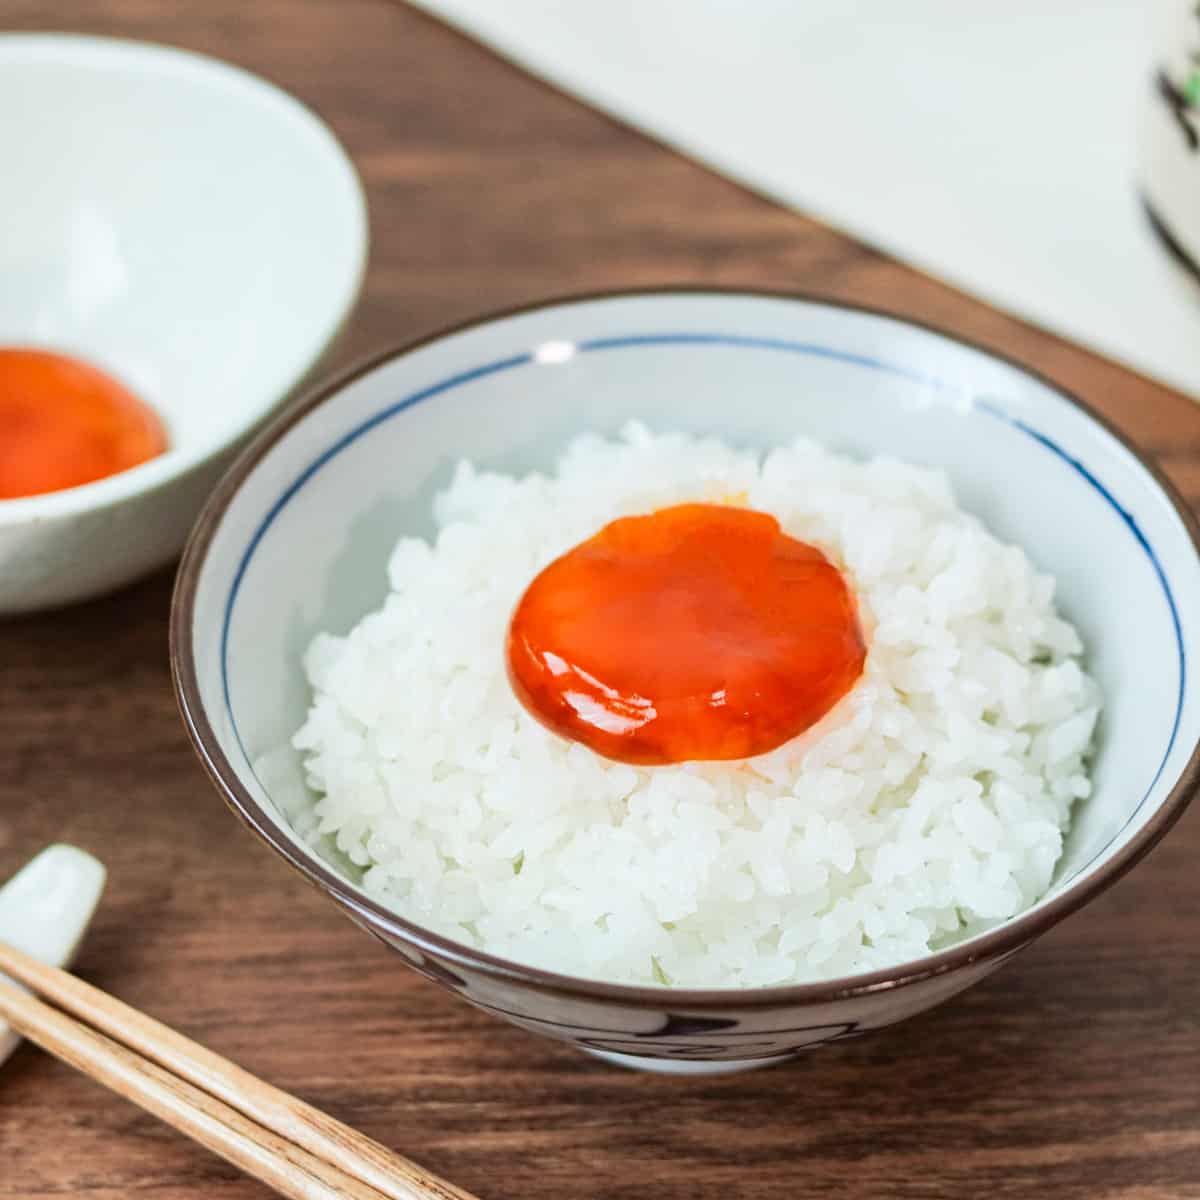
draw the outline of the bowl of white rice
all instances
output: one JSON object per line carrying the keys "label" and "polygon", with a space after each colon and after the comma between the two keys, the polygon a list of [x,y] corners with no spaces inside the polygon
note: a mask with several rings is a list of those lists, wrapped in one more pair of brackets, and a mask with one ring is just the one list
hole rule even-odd
{"label": "bowl of white rice", "polygon": [[[483,319],[380,357],[316,392],[266,431],[226,476],[197,525],[180,569],[172,622],[172,662],[182,714],[203,763],[232,810],[288,864],[419,972],[516,1024],[625,1065],[677,1072],[739,1071],[893,1023],[961,992],[1116,880],[1170,828],[1197,786],[1200,695],[1187,668],[1200,659],[1200,561],[1195,520],[1162,475],[1079,401],[1019,365],[909,321],[818,300],[750,293],[675,290],[576,298]],[[681,505],[735,505],[774,517],[783,533],[819,550],[853,594],[865,653],[855,682],[812,724],[754,757],[628,762],[548,726],[513,691],[504,645],[515,607],[540,571],[614,522]]]}

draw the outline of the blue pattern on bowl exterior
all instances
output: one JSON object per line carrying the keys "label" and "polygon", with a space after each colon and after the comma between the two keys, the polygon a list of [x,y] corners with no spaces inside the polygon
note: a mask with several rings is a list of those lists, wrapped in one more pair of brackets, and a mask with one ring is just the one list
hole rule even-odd
{"label": "blue pattern on bowl exterior", "polygon": [[[1200,660],[1200,563],[1195,522],[1169,486],[1081,403],[1020,367],[933,331],[884,315],[814,300],[758,294],[680,290],[580,298],[487,319],[382,357],[313,395],[262,435],[223,481],[197,526],[181,568],[172,623],[172,662],[183,716],[203,762],[233,810],[281,856],[416,970],[479,1006],[524,1027],[629,1065],[681,1072],[730,1071],[777,1061],[808,1047],[868,1032],[938,1004],[994,971],[1024,945],[1113,882],[1161,837],[1189,800],[1197,780],[1200,704],[1193,665]],[[308,697],[299,659],[314,632],[346,629],[383,599],[386,555],[401,532],[429,532],[429,501],[458,457],[518,472],[545,465],[572,434],[613,430],[633,416],[660,430],[691,430],[765,448],[806,434],[848,453],[892,455],[947,470],[963,504],[1058,578],[1060,603],[1082,633],[1107,702],[1092,798],[1079,808],[1051,892],[1034,908],[968,940],[892,969],[818,983],[747,990],[682,990],[605,984],[524,967],[433,935],[384,908],[295,837],[280,811],[296,798],[265,792],[251,764],[286,741],[302,719]]]}

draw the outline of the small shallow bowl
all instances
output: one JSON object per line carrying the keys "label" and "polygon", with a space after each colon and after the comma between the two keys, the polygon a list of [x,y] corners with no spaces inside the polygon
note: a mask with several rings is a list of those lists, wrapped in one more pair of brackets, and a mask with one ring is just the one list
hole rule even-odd
{"label": "small shallow bowl", "polygon": [[[318,392],[263,434],[221,483],[192,536],[181,567],[172,620],[172,658],[178,697],[191,738],[220,792],[246,824],[351,918],[418,970],[477,1005],[527,1028],[630,1065],[678,1071],[734,1070],[782,1059],[804,1048],[869,1031],[933,1006],[968,987],[1117,879],[1163,835],[1185,806],[1197,781],[1200,693],[1187,665],[1200,661],[1200,569],[1195,522],[1167,483],[1125,442],[1074,399],[1028,371],[960,341],[891,317],[813,300],[753,294],[680,291],[604,296],[552,304],[484,320],[384,356]],[[300,655],[315,631],[344,631],[384,598],[387,552],[400,533],[430,532],[429,500],[460,456],[515,472],[546,466],[568,438],[584,429],[611,432],[635,416],[660,430],[700,431],[764,449],[807,434],[854,455],[885,453],[947,470],[963,504],[1057,576],[1061,605],[1082,631],[1107,700],[1092,796],[1078,811],[1050,892],[1038,905],[988,932],[896,968],[818,983],[747,990],[682,990],[605,984],[532,969],[449,941],[393,914],[295,838],[280,810],[296,797],[267,793],[254,771],[256,757],[285,743],[304,717],[307,695]]]}
{"label": "small shallow bowl", "polygon": [[37,346],[83,357],[124,381],[165,419],[171,444],[166,454],[124,473],[81,487],[0,503],[0,615],[62,604],[114,588],[176,555],[210,489],[244,439],[308,374],[346,319],[359,291],[367,244],[365,204],[354,169],[333,135],[310,111],[274,86],[219,61],[164,47],[99,38],[51,35],[0,35],[0,145],[0,346]]}

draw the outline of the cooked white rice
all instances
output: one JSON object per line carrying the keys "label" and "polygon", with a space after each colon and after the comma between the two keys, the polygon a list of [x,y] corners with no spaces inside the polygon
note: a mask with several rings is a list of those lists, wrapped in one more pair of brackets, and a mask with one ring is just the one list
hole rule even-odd
{"label": "cooked white rice", "polygon": [[[569,974],[635,983],[742,988],[839,976],[907,961],[1032,904],[1048,886],[1074,803],[1089,795],[1088,759],[1099,706],[1098,688],[1080,666],[1081,639],[1053,608],[1054,582],[958,508],[944,475],[885,458],[860,463],[804,440],[765,455],[631,425],[616,442],[586,435],[570,444],[552,476],[505,477],[461,463],[435,505],[437,544],[402,537],[387,564],[392,593],[345,637],[319,635],[305,657],[314,701],[293,745],[301,751],[314,802],[294,815],[299,831],[314,843],[333,840],[377,898],[420,925],[493,953]],[[739,762],[637,768],[604,759],[549,732],[522,709],[507,683],[503,651],[507,621],[520,594],[541,567],[615,518],[690,500],[729,501],[774,513],[787,533],[817,545],[846,572],[859,599],[869,651],[862,679],[815,728],[767,755]]]}

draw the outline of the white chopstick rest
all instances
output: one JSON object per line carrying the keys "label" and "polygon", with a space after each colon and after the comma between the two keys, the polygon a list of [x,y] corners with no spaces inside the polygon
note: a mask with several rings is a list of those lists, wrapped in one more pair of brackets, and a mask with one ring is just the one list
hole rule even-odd
{"label": "white chopstick rest", "polygon": [[[0,889],[0,939],[47,964],[62,967],[69,965],[96,908],[105,884],[106,870],[96,858],[77,848],[58,843],[42,851]],[[0,1021],[0,1066],[10,1056],[20,1040],[4,1021]]]}

